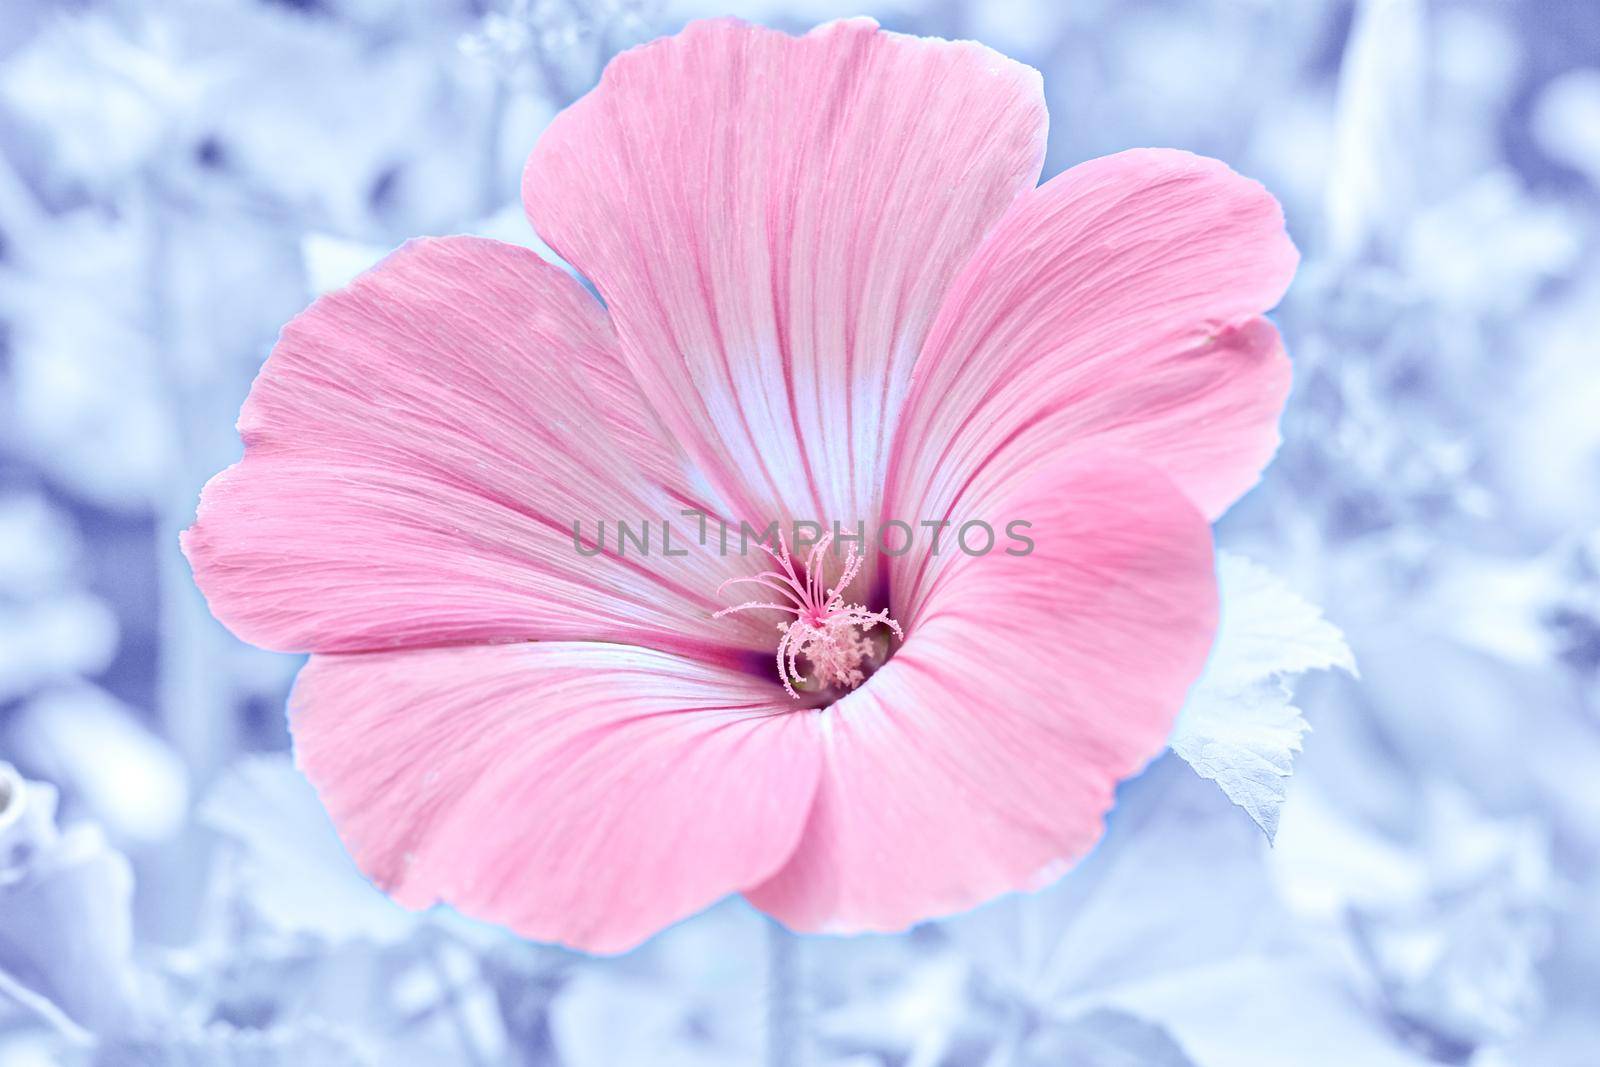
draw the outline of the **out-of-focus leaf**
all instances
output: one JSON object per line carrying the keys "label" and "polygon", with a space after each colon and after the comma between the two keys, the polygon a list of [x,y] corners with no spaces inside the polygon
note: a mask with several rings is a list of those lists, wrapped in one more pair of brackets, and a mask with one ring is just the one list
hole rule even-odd
{"label": "out-of-focus leaf", "polygon": [[1585,172],[1593,183],[1600,184],[1600,68],[1589,66],[1569,70],[1550,80],[1538,98],[1532,116],[1532,131],[1547,153]]}
{"label": "out-of-focus leaf", "polygon": [[1481,1046],[1500,1043],[1516,1035],[1534,1019],[1545,1001],[1538,971],[1549,946],[1558,895],[1551,866],[1549,834],[1537,818],[1496,818],[1484,816],[1465,792],[1435,789],[1427,793],[1425,835],[1419,843],[1429,859],[1427,891],[1413,898],[1353,906],[1349,913],[1350,930],[1365,962],[1377,980],[1395,1023],[1444,1058],[1468,1056]]}
{"label": "out-of-focus leaf", "polygon": [[839,1002],[817,1017],[816,1027],[824,1042],[833,1047],[885,1057],[912,1065],[943,1064],[951,1047],[971,1039],[979,1024],[967,1010],[973,965],[960,950],[930,953],[899,938],[862,938],[837,945],[818,941],[804,941],[807,958],[813,962],[812,970],[839,975],[850,983],[836,986]]}
{"label": "out-of-focus leaf", "polygon": [[1107,822],[1107,834],[1089,855],[1056,884],[1038,892],[1012,895],[942,923],[941,927],[996,988],[1038,1010],[1094,1007],[1106,990],[1214,962],[1256,946],[1276,928],[1280,918],[1265,868],[1261,836],[1215,788],[1195,777],[1172,757],[1165,757],[1138,779],[1123,785]]}
{"label": "out-of-focus leaf", "polygon": [[69,681],[102,671],[110,663],[118,645],[119,632],[117,618],[101,599],[78,591],[29,603],[12,605],[0,601],[0,701],[14,699],[50,683]]}
{"label": "out-of-focus leaf", "polygon": [[[549,1027],[559,1062],[570,1067],[601,1067],[621,1063],[660,1064],[664,1067],[733,1067],[762,1061],[770,989],[767,965],[769,922],[740,901],[730,901],[664,931],[634,953],[616,959],[596,960],[575,969],[550,1006]],[[627,1027],[612,1024],[619,1019],[629,1019]]]}
{"label": "out-of-focus leaf", "polygon": [[148,287],[130,281],[146,277],[149,265],[138,227],[128,220],[109,221],[102,213],[86,209],[60,217],[0,266],[0,313],[9,329],[11,399],[18,409],[8,430],[16,435],[14,446],[74,493],[100,504],[132,511],[150,505],[178,460],[178,423],[167,395],[161,349],[144,325]]}
{"label": "out-of-focus leaf", "polygon": [[1535,199],[1510,169],[1497,169],[1479,176],[1451,195],[1419,210],[1405,232],[1401,254],[1409,270],[1445,305],[1484,314],[1516,314],[1532,297],[1554,280],[1566,276],[1584,248],[1572,210],[1556,201]]}
{"label": "out-of-focus leaf", "polygon": [[1425,131],[1424,108],[1427,62],[1423,3],[1419,0],[1360,0],[1339,76],[1334,159],[1325,194],[1328,248],[1335,258],[1346,258],[1384,247],[1400,231],[1419,198],[1425,173],[1419,164]]}
{"label": "out-of-focus leaf", "polygon": [[1552,869],[1549,834],[1538,817],[1495,817],[1479,811],[1477,797],[1434,782],[1424,787],[1414,811],[1414,825],[1404,834],[1382,834],[1326,803],[1315,789],[1298,790],[1286,807],[1282,837],[1270,860],[1285,900],[1303,917],[1348,930],[1353,948],[1374,982],[1391,1026],[1443,1061],[1463,1061],[1480,1048],[1515,1037],[1544,1002],[1539,977],[1561,896]]}
{"label": "out-of-focus leaf", "polygon": [[282,932],[310,934],[334,942],[363,937],[382,944],[403,940],[416,926],[417,917],[392,902],[362,876],[344,848],[312,787],[284,755],[247,757],[224,774],[201,804],[199,820],[241,845],[239,864],[245,899],[261,918]]}
{"label": "out-of-focus leaf", "polygon": [[1175,973],[1112,994],[1108,999],[1115,1006],[1165,1028],[1198,1065],[1292,1065],[1296,1067],[1429,1067],[1437,1062],[1412,1049],[1375,1018],[1341,969],[1328,962],[1282,950],[1272,955],[1247,956],[1187,972]]}
{"label": "out-of-focus leaf", "polygon": [[99,184],[114,184],[145,163],[192,120],[212,79],[207,66],[183,62],[174,37],[161,22],[140,12],[123,21],[98,13],[53,19],[0,73],[0,99],[47,134],[46,142],[59,173]]}
{"label": "out-of-focus leaf", "polygon": [[166,841],[180,830],[189,812],[189,771],[169,744],[145,726],[136,710],[97,687],[84,683],[45,691],[29,701],[13,719],[9,733],[18,758],[70,791],[120,845]]}
{"label": "out-of-focus leaf", "polygon": [[1305,671],[1335,667],[1355,672],[1355,661],[1340,632],[1311,605],[1261,567],[1241,557],[1223,554],[1219,560],[1222,613],[1218,636],[1206,669],[1192,690],[1171,737],[1170,746],[1203,777],[1216,781],[1228,797],[1245,810],[1270,839],[1275,835],[1293,759],[1309,726],[1293,704],[1289,679]]}
{"label": "out-of-focus leaf", "polygon": [[216,1024],[191,1032],[172,1030],[158,1037],[107,1043],[98,1050],[93,1067],[378,1067],[381,1061],[366,1042],[340,1028],[319,1024],[304,1023],[261,1029],[245,1029]]}
{"label": "out-of-focus leaf", "polygon": [[56,791],[45,783],[25,781],[7,764],[0,763],[0,970],[10,980],[56,1007],[77,1025],[91,1033],[114,1035],[133,1031],[143,1014],[140,983],[133,963],[132,872],[125,857],[108,846],[98,827],[79,823],[58,832],[55,822]]}
{"label": "out-of-focus leaf", "polygon": [[36,493],[11,493],[0,497],[0,599],[35,600],[55,592],[71,580],[82,565],[82,544],[71,517]]}
{"label": "out-of-focus leaf", "polygon": [[1351,921],[1356,940],[1381,985],[1395,1019],[1406,1031],[1422,1037],[1441,1059],[1470,1055],[1481,1045],[1501,1042],[1516,1035],[1535,1015],[1543,1001],[1537,967],[1548,942],[1549,918],[1540,903],[1518,900],[1500,886],[1486,886],[1441,897],[1410,914],[1354,913]]}
{"label": "out-of-focus leaf", "polygon": [[1029,1040],[1019,1056],[1020,1067],[1193,1067],[1193,1062],[1165,1028],[1126,1012],[1099,1008],[1064,1025],[1048,1027]]}

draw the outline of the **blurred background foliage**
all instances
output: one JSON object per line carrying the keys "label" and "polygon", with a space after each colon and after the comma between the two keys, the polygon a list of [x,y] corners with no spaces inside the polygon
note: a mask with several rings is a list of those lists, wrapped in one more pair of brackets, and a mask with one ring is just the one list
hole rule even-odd
{"label": "blurred background foliage", "polygon": [[[4,0],[0,20],[0,758],[19,773],[1,777],[0,946],[0,1064],[846,1065],[860,1067],[1362,1064],[1574,1065],[1600,1063],[1600,223],[1600,7],[1591,0],[886,0],[867,10],[808,0],[477,0]],[[1043,70],[1053,123],[1046,174],[1123,147],[1166,144],[1219,156],[1281,199],[1305,262],[1278,318],[1297,369],[1279,460],[1218,528],[1221,545],[1262,563],[1344,629],[1362,674],[1312,674],[1297,696],[1313,729],[1296,760],[1274,845],[1217,791],[1170,755],[1124,789],[1103,846],[1054,888],[895,937],[784,941],[743,904],[726,903],[616,960],[526,944],[446,913],[402,913],[360,880],[286,753],[283,698],[298,660],[245,648],[209,617],[176,546],[205,478],[238,457],[234,416],[280,325],[413,234],[474,232],[537,246],[515,199],[521,162],[549,117],[592,85],[608,55],[700,16],[726,12],[797,31],[834,15],[870,13],[892,30],[980,40]]]}

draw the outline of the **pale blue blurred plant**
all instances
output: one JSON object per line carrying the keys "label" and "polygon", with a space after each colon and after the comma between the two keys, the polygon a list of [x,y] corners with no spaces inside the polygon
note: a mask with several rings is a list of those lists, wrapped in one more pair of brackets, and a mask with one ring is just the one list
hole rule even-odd
{"label": "pale blue blurred plant", "polygon": [[1042,68],[1054,118],[1048,171],[1134,144],[1172,144],[1220,155],[1279,194],[1305,261],[1278,318],[1298,375],[1278,461],[1223,525],[1224,636],[1166,756],[1123,790],[1102,845],[1054,887],[897,937],[786,940],[743,904],[726,903],[616,960],[523,944],[449,914],[405,914],[362,881],[287,754],[281,704],[295,661],[245,649],[209,620],[175,548],[203,478],[236,456],[235,411],[278,328],[310,299],[416,232],[481,232],[530,241],[515,200],[522,156],[552,114],[591,85],[608,54],[700,15],[738,13],[795,29],[860,9],[824,0],[605,2],[578,0],[81,0],[69,5],[8,0],[0,31],[0,756],[22,768],[0,777],[0,1065],[783,1064],[801,1067],[1317,1064],[1585,1067],[1600,1057],[1600,785],[1600,373],[1600,13],[1590,1],[1315,0],[1305,3],[883,3],[873,11],[894,30],[980,38]]}
{"label": "pale blue blurred plant", "polygon": [[60,829],[56,825],[57,792],[50,784],[24,780],[10,764],[0,763],[0,993],[26,1008],[73,1044],[87,1044],[94,1033],[122,1034],[136,1030],[143,1007],[132,958],[131,871],[125,858],[110,848],[98,828],[84,823]]}

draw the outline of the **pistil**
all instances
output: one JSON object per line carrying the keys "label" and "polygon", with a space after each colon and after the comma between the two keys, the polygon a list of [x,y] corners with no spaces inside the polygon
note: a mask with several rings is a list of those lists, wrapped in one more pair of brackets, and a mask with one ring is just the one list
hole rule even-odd
{"label": "pistil", "polygon": [[[756,609],[777,610],[795,617],[777,625],[781,635],[775,656],[780,679],[788,695],[799,700],[798,685],[811,689],[854,689],[863,683],[880,652],[869,632],[881,624],[903,640],[901,626],[884,611],[869,611],[864,605],[845,603],[844,592],[859,574],[864,559],[852,546],[846,554],[839,579],[830,587],[824,587],[823,560],[834,539],[831,533],[825,534],[811,549],[802,572],[798,570],[780,530],[778,550],[763,542],[759,546],[773,558],[779,568],[748,577],[728,579],[717,591],[739,584],[756,584],[779,597],[776,601],[752,600],[717,611],[715,617]],[[803,656],[810,673],[802,674],[799,663]]]}

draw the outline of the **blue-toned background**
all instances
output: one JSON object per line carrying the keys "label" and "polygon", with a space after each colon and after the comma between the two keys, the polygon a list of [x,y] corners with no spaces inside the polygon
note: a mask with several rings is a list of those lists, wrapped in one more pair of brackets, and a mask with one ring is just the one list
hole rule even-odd
{"label": "blue-toned background", "polygon": [[[1600,6],[1592,0],[1210,0],[1206,2],[904,0],[867,6],[890,29],[981,40],[1042,69],[1053,119],[1047,173],[1125,146],[1174,145],[1221,157],[1278,195],[1305,262],[1278,318],[1297,369],[1281,453],[1262,484],[1220,524],[1221,546],[1259,562],[1344,630],[1361,672],[1308,672],[1295,693],[1313,728],[1294,760],[1275,847],[1245,812],[1170,754],[1124,791],[1105,843],[1054,890],[892,938],[787,940],[741,903],[726,903],[620,959],[590,960],[443,915],[400,912],[360,881],[287,755],[282,700],[298,660],[245,648],[210,619],[176,546],[205,478],[238,457],[234,415],[281,324],[411,234],[470,232],[531,241],[515,197],[520,164],[550,115],[590,87],[607,55],[725,6],[598,0],[0,0],[0,763],[0,804],[32,822],[0,827],[0,1065],[827,1065],[831,1067],[1251,1067],[1468,1063],[1481,1067],[1600,1064]],[[751,0],[733,13],[793,30],[860,9],[820,0]],[[1270,752],[1284,725],[1241,720],[1235,749]]]}

